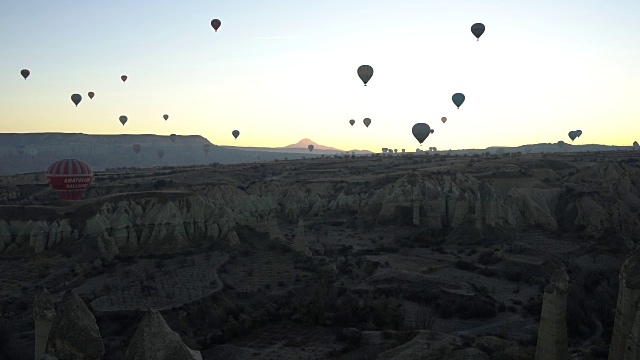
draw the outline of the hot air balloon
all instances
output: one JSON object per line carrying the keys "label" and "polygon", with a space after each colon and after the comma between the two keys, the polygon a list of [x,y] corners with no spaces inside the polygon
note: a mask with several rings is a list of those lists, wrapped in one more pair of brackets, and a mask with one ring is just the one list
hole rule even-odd
{"label": "hot air balloon", "polygon": [[133,151],[138,155],[141,150],[141,145],[139,144],[134,144],[132,147]]}
{"label": "hot air balloon", "polygon": [[461,93],[455,93],[452,97],[452,98],[453,103],[457,106],[458,110],[465,100],[465,96]]}
{"label": "hot air balloon", "polygon": [[484,32],[485,30],[485,26],[481,23],[476,23],[471,26],[471,31],[473,34],[477,39],[478,42],[480,37]]}
{"label": "hot air balloon", "polygon": [[634,141],[633,144],[634,149],[636,149],[636,150],[640,149],[640,144],[636,141]]}
{"label": "hot air balloon", "polygon": [[38,153],[38,151],[36,149],[30,148],[26,150],[27,155],[31,156],[32,158],[36,156]]}
{"label": "hot air balloon", "polygon": [[363,122],[367,128],[368,128],[371,123],[371,119],[369,118],[365,118],[363,121]]}
{"label": "hot air balloon", "polygon": [[355,123],[355,120],[351,119],[350,121],[349,119],[349,123],[351,124],[352,127]]}
{"label": "hot air balloon", "polygon": [[232,132],[232,136],[233,135],[236,140],[240,134],[241,133],[237,130],[233,130]]}
{"label": "hot air balloon", "polygon": [[84,192],[90,185],[93,179],[93,172],[89,165],[83,161],[75,159],[64,159],[55,162],[48,167],[47,172],[47,177],[51,188],[59,193],[63,200],[79,200]]}
{"label": "hot air balloon", "polygon": [[446,123],[447,119],[446,117],[442,117],[441,120],[443,124]]}
{"label": "hot air balloon", "polygon": [[72,101],[75,105],[77,107],[79,103],[80,103],[82,98],[81,95],[77,94],[72,94],[71,99]]}
{"label": "hot air balloon", "polygon": [[582,131],[580,130],[576,130],[576,134],[578,138],[579,137],[582,135]]}
{"label": "hot air balloon", "polygon": [[157,150],[157,154],[159,158],[160,157],[162,159],[165,153],[164,150],[160,149],[161,150]]}
{"label": "hot air balloon", "polygon": [[429,125],[425,123],[416,123],[412,128],[412,132],[415,138],[419,141],[421,147],[422,144],[426,139],[429,135],[431,130]]}
{"label": "hot air balloon", "polygon": [[165,121],[168,120],[169,116],[170,115],[164,114],[163,117]]}
{"label": "hot air balloon", "polygon": [[221,21],[218,19],[214,19],[211,21],[211,25],[214,29],[216,33],[217,31],[221,25]]}
{"label": "hot air balloon", "polygon": [[88,95],[89,98],[92,99],[93,99],[94,95],[95,96],[94,92],[89,92]]}
{"label": "hot air balloon", "polygon": [[127,116],[123,115],[119,117],[119,120],[123,126],[125,125],[128,120]]}
{"label": "hot air balloon", "polygon": [[308,147],[309,151],[312,152],[314,148],[314,145],[313,144],[309,144]]}
{"label": "hot air balloon", "polygon": [[129,78],[125,75],[122,75],[121,78],[122,81],[125,82],[127,82],[125,81]]}
{"label": "hot air balloon", "polygon": [[201,147],[203,147],[203,151],[204,151],[207,156],[210,149],[210,145],[209,144],[205,144]]}
{"label": "hot air balloon", "polygon": [[29,77],[30,73],[31,72],[27,69],[22,69],[20,73],[21,73],[21,74],[25,80]]}
{"label": "hot air balloon", "polygon": [[373,69],[371,66],[367,65],[362,65],[357,69],[357,73],[360,78],[363,82],[365,87],[371,78],[373,74]]}
{"label": "hot air balloon", "polygon": [[577,136],[578,136],[576,131],[570,131],[568,134],[569,137],[573,142]]}
{"label": "hot air balloon", "polygon": [[172,142],[175,143],[175,139],[176,141],[177,136],[176,134],[172,134],[169,136]]}
{"label": "hot air balloon", "polygon": [[17,153],[22,156],[23,155],[26,148],[24,145],[17,145],[16,148]]}
{"label": "hot air balloon", "polygon": [[430,134],[433,134],[435,130],[434,129],[430,129]]}

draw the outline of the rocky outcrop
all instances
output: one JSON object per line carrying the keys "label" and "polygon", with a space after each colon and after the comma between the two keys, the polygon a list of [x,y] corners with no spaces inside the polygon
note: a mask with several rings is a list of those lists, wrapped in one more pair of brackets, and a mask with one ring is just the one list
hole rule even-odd
{"label": "rocky outcrop", "polygon": [[474,348],[469,348],[460,350],[459,350],[447,355],[442,358],[444,360],[488,360],[490,359],[488,355],[482,351],[478,349]]}
{"label": "rocky outcrop", "polygon": [[44,355],[46,348],[51,327],[51,324],[56,314],[53,301],[46,288],[42,288],[40,292],[35,297],[33,305],[33,316],[35,324],[35,359],[38,360]]}
{"label": "rocky outcrop", "polygon": [[640,298],[640,250],[636,249],[626,259],[621,268],[619,275],[619,287],[615,319],[608,360],[624,360],[627,347],[627,342],[634,326],[634,322],[637,314],[637,303]]}
{"label": "rocky outcrop", "polygon": [[133,336],[129,344],[124,360],[203,360],[200,352],[189,349],[182,341],[179,335],[175,332],[171,330],[160,313],[156,310],[149,310],[145,315]]}
{"label": "rocky outcrop", "polygon": [[546,289],[545,287],[538,335],[535,360],[569,360],[567,327],[566,320],[569,280],[569,278],[564,268],[560,268],[554,272]]}
{"label": "rocky outcrop", "polygon": [[48,340],[47,353],[55,356],[61,360],[100,360],[106,351],[94,316],[79,296],[70,290],[65,293],[59,306],[58,313],[54,320]]}
{"label": "rocky outcrop", "polygon": [[17,186],[13,185],[9,185],[5,186],[0,186],[0,204],[4,203],[9,201],[18,199],[20,196],[20,192]]}
{"label": "rocky outcrop", "polygon": [[303,218],[299,219],[296,235],[293,242],[293,248],[294,250],[307,256],[311,256],[312,254],[305,237],[304,224]]}
{"label": "rocky outcrop", "polygon": [[624,360],[635,360],[640,359],[640,299],[636,300],[635,312],[635,316],[633,321],[633,325],[626,342],[626,348],[624,356]]}

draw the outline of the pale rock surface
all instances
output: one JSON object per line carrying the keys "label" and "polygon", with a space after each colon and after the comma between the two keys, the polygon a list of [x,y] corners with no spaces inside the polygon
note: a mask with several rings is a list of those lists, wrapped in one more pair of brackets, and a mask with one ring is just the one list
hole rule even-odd
{"label": "pale rock surface", "polygon": [[569,278],[564,268],[560,268],[554,272],[544,292],[543,302],[539,327],[535,360],[569,360],[568,345],[568,338],[566,320]]}
{"label": "pale rock surface", "polygon": [[51,324],[56,315],[54,303],[46,288],[42,288],[40,292],[35,297],[33,305],[33,316],[35,324],[35,360],[39,359],[44,355],[46,348],[51,327]]}
{"label": "pale rock surface", "polygon": [[615,320],[609,354],[609,360],[623,360],[624,358],[628,340],[636,318],[637,302],[640,297],[640,249],[633,250],[623,264],[619,274],[619,289],[617,301]]}
{"label": "pale rock surface", "polygon": [[58,309],[58,313],[53,323],[50,334],[47,347],[47,353],[55,356],[62,360],[98,360],[102,358],[105,352],[105,348],[94,316],[79,296],[70,290],[64,294]]}
{"label": "pale rock surface", "polygon": [[200,352],[189,349],[182,341],[179,335],[175,332],[171,330],[160,313],[156,310],[151,309],[147,312],[139,325],[130,342],[124,360],[203,360]]}
{"label": "pale rock surface", "polygon": [[304,222],[302,218],[300,218],[298,224],[296,235],[293,242],[293,248],[294,250],[307,256],[311,256],[312,254],[305,237]]}

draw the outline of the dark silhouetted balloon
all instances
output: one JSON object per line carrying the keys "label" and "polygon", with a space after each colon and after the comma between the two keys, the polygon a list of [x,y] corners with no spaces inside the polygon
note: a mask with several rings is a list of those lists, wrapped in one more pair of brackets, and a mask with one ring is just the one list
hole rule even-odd
{"label": "dark silhouetted balloon", "polygon": [[309,151],[312,152],[314,148],[314,145],[313,144],[309,144],[308,147]]}
{"label": "dark silhouetted balloon", "polygon": [[429,125],[425,123],[416,123],[412,128],[412,132],[415,138],[419,141],[421,147],[422,144],[426,139],[429,135],[431,130]]}
{"label": "dark silhouetted balloon", "polygon": [[640,149],[640,144],[636,141],[634,141],[633,144],[634,149],[636,149],[636,150]]}
{"label": "dark silhouetted balloon", "polygon": [[453,103],[457,106],[458,110],[465,100],[465,96],[461,93],[455,93],[452,97],[452,98]]}
{"label": "dark silhouetted balloon", "polygon": [[176,134],[172,134],[169,136],[171,141],[172,141],[174,144],[177,137],[177,135]]}
{"label": "dark silhouetted balloon", "polygon": [[79,200],[84,192],[90,185],[93,179],[93,174],[92,170],[88,164],[80,160],[72,159],[64,159],[55,162],[48,167],[47,172],[47,177],[51,188],[59,193],[63,200]]}
{"label": "dark silhouetted balloon", "polygon": [[221,25],[221,21],[218,19],[214,19],[211,21],[211,25],[214,29],[216,33],[217,31]]}
{"label": "dark silhouetted balloon", "polygon": [[573,141],[578,137],[578,133],[575,131],[570,131],[568,134],[569,138]]}
{"label": "dark silhouetted balloon", "polygon": [[430,129],[430,134],[432,134],[436,131],[434,129]]}
{"label": "dark silhouetted balloon", "polygon": [[161,150],[157,150],[157,154],[159,158],[160,157],[162,159],[165,153],[164,150],[160,149]]}
{"label": "dark silhouetted balloon", "polygon": [[76,108],[80,102],[81,102],[82,98],[80,94],[72,94],[71,98],[72,102],[75,104]]}
{"label": "dark silhouetted balloon", "polygon": [[447,119],[446,117],[442,117],[441,120],[443,124],[446,123]]}
{"label": "dark silhouetted balloon", "polygon": [[127,82],[125,81],[129,78],[125,75],[122,75],[121,78],[122,81],[125,82]]}
{"label": "dark silhouetted balloon", "polygon": [[92,99],[93,99],[95,95],[94,92],[89,92],[88,95],[89,98]]}
{"label": "dark silhouetted balloon", "polygon": [[371,119],[369,118],[365,118],[363,121],[363,122],[367,128],[368,128],[371,123]]}
{"label": "dark silhouetted balloon", "polygon": [[233,130],[232,132],[232,136],[233,135],[236,140],[240,134],[241,133],[237,130]]}
{"label": "dark silhouetted balloon", "polygon": [[478,42],[480,37],[484,32],[485,30],[485,26],[481,23],[476,23],[471,26],[471,30],[473,34],[477,39]]}
{"label": "dark silhouetted balloon", "polygon": [[373,69],[371,66],[367,65],[362,65],[357,69],[357,73],[360,78],[363,82],[365,87],[371,78],[373,74]]}
{"label": "dark silhouetted balloon", "polygon": [[141,150],[141,145],[139,144],[134,144],[132,147],[133,151],[138,155]]}
{"label": "dark silhouetted balloon", "polygon": [[351,124],[352,127],[355,123],[355,120],[351,119],[350,121],[349,119],[349,123]]}
{"label": "dark silhouetted balloon", "polygon": [[27,69],[22,69],[20,73],[21,73],[21,74],[25,80],[29,77],[30,73],[31,72]]}
{"label": "dark silhouetted balloon", "polygon": [[163,117],[165,121],[168,120],[169,116],[170,115],[164,114]]}
{"label": "dark silhouetted balloon", "polygon": [[579,137],[582,135],[582,131],[580,130],[576,130],[576,134],[578,138]]}
{"label": "dark silhouetted balloon", "polygon": [[125,125],[128,120],[127,116],[123,115],[119,117],[119,120],[123,126]]}

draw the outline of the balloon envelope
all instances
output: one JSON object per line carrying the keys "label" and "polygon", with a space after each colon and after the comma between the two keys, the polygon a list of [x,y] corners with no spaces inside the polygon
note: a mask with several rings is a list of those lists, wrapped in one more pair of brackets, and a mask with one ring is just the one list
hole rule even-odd
{"label": "balloon envelope", "polygon": [[141,151],[141,145],[139,144],[134,144],[132,147],[133,151],[137,154]]}
{"label": "balloon envelope", "polygon": [[119,120],[123,126],[125,125],[128,120],[127,116],[123,115],[119,117]]}
{"label": "balloon envelope", "polygon": [[349,119],[349,123],[351,124],[352,127],[355,123],[355,120],[351,119],[350,121]]}
{"label": "balloon envelope", "polygon": [[442,123],[446,123],[447,119],[446,117],[442,117],[441,119]]}
{"label": "balloon envelope", "polygon": [[453,103],[457,106],[458,110],[465,100],[465,96],[461,93],[455,93],[452,97],[452,98]]}
{"label": "balloon envelope", "polygon": [[161,150],[157,150],[157,153],[158,157],[163,158],[164,154],[165,154],[164,150],[160,149]]}
{"label": "balloon envelope", "polygon": [[172,141],[174,144],[177,137],[177,135],[176,134],[172,134],[169,136],[171,141]]}
{"label": "balloon envelope", "polygon": [[165,121],[168,120],[169,116],[170,115],[165,114],[164,116],[163,114],[163,117]]}
{"label": "balloon envelope", "polygon": [[233,135],[236,140],[240,134],[241,133],[237,130],[233,130],[232,132],[232,136]]}
{"label": "balloon envelope", "polygon": [[576,134],[578,138],[579,137],[582,135],[582,131],[580,130],[576,130]]}
{"label": "balloon envelope", "polygon": [[371,119],[369,118],[365,118],[363,121],[363,122],[367,128],[368,128],[371,123]]}
{"label": "balloon envelope", "polygon": [[480,36],[484,33],[485,29],[485,26],[481,23],[476,23],[471,26],[471,30],[473,34],[478,40],[479,41]]}
{"label": "balloon envelope", "polygon": [[129,78],[125,75],[122,75],[121,78],[122,81],[125,82],[127,82],[125,81]]}
{"label": "balloon envelope", "polygon": [[412,132],[414,136],[419,142],[421,144],[424,142],[429,135],[431,130],[429,125],[425,123],[417,123],[412,127]]}
{"label": "balloon envelope", "polygon": [[214,29],[217,33],[217,31],[221,25],[221,21],[218,19],[214,19],[211,21],[211,25]]}
{"label": "balloon envelope", "polygon": [[430,134],[433,134],[435,130],[434,129],[430,129]]}
{"label": "balloon envelope", "polygon": [[310,152],[313,151],[314,147],[314,146],[313,144],[309,144],[308,147],[308,148]]}
{"label": "balloon envelope", "polygon": [[371,78],[373,74],[373,69],[371,66],[367,65],[362,65],[357,69],[357,73],[360,78],[363,82],[365,86]]}
{"label": "balloon envelope", "polygon": [[79,200],[84,192],[90,185],[93,179],[93,174],[92,170],[88,164],[80,160],[74,159],[64,159],[55,162],[48,167],[47,172],[47,177],[51,188],[59,193],[63,200]]}
{"label": "balloon envelope", "polygon": [[94,95],[95,96],[94,92],[89,92],[88,95],[89,98],[92,99],[93,99]]}
{"label": "balloon envelope", "polygon": [[72,94],[71,99],[74,104],[75,104],[76,108],[77,106],[81,101],[82,98],[81,95],[77,94]]}
{"label": "balloon envelope", "polygon": [[31,72],[27,69],[22,69],[21,72],[21,74],[25,80],[29,77],[30,73]]}
{"label": "balloon envelope", "polygon": [[576,131],[570,131],[568,134],[569,138],[573,141],[578,135]]}

